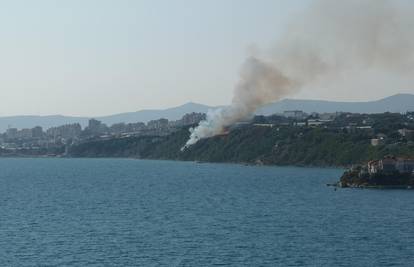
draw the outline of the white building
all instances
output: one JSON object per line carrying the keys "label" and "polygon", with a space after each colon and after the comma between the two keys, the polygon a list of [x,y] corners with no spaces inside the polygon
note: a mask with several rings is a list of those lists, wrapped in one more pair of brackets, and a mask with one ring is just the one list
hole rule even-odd
{"label": "white building", "polygon": [[299,110],[293,110],[289,111],[285,111],[283,112],[283,116],[287,118],[302,119],[306,117],[306,115],[303,111]]}

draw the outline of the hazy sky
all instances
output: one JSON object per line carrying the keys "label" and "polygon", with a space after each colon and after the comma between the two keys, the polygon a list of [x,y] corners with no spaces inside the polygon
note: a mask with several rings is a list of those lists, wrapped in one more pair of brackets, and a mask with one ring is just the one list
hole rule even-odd
{"label": "hazy sky", "polygon": [[[55,114],[96,116],[150,108],[162,108],[174,106],[190,101],[213,105],[222,105],[230,102],[240,67],[247,55],[257,50],[270,48],[285,29],[288,22],[298,16],[310,1],[264,0],[186,0],[143,1],[111,0],[41,0],[32,0],[1,1],[0,18],[0,73],[0,97],[2,101],[0,116],[28,114]],[[414,92],[414,87],[409,87],[411,81],[395,85],[390,78],[380,90],[370,89],[371,83],[363,84],[368,89],[350,88],[333,92],[326,88],[314,90],[304,90],[291,97],[298,98],[349,100],[375,99],[400,92]]]}

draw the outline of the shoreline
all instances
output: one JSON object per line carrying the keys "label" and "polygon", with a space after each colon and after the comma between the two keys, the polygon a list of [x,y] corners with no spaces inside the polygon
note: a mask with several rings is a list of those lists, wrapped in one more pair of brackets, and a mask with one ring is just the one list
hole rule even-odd
{"label": "shoreline", "polygon": [[191,162],[197,164],[227,164],[248,166],[255,167],[291,167],[302,168],[339,169],[344,170],[348,167],[342,166],[318,165],[307,165],[299,164],[301,165],[289,164],[263,164],[243,162],[222,161],[220,162],[210,161],[188,160],[171,159],[163,158],[148,158],[126,157],[80,157],[62,156],[64,155],[58,156],[51,156],[43,155],[39,156],[33,155],[12,155],[8,156],[0,156],[0,160],[3,159],[118,159],[141,160],[166,161],[179,162]]}
{"label": "shoreline", "polygon": [[410,185],[372,185],[362,186],[360,185],[342,186],[338,184],[327,184],[327,186],[344,189],[367,189],[386,190],[398,189],[403,190],[414,190],[414,187]]}

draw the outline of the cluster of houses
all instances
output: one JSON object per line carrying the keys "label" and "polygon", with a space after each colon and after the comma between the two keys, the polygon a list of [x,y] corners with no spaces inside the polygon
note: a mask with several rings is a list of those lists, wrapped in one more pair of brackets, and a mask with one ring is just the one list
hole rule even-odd
{"label": "cluster of houses", "polygon": [[24,129],[10,128],[4,133],[0,133],[0,150],[15,151],[25,149],[31,149],[38,150],[42,148],[48,149],[54,147],[60,147],[64,145],[69,145],[93,139],[99,139],[120,138],[134,136],[163,136],[179,130],[181,127],[196,124],[207,117],[204,113],[197,113],[193,112],[184,115],[181,119],[172,121],[163,118],[156,120],[151,120],[146,123],[142,122],[130,123],[116,123],[109,126],[98,120],[94,119],[90,119],[87,126],[84,128],[78,123],[68,124],[49,128],[45,131],[39,126],[29,129]]}
{"label": "cluster of houses", "polygon": [[414,173],[414,159],[401,158],[397,158],[392,156],[387,156],[382,159],[378,160],[369,161],[367,165],[367,170],[370,175],[372,175],[378,173],[388,173],[392,172],[407,173]]}

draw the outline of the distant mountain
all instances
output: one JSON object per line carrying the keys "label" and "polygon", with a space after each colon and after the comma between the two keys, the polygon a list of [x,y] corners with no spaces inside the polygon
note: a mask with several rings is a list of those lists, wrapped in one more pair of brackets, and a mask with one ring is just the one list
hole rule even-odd
{"label": "distant mountain", "polygon": [[[181,118],[185,113],[197,112],[206,113],[211,107],[204,105],[190,102],[180,106],[161,110],[143,110],[135,112],[122,113],[113,115],[98,117],[93,117],[109,125],[121,122],[129,123],[136,122],[146,122],[161,118],[165,118],[169,120],[176,120]],[[57,115],[52,115],[50,116],[18,116],[0,117],[0,132],[5,132],[9,127],[21,129],[24,128],[32,128],[36,126],[41,126],[45,129],[56,126],[72,123],[80,123],[83,127],[87,126],[89,118],[87,117],[76,117]]]}
{"label": "distant mountain", "polygon": [[176,107],[160,110],[143,110],[135,112],[122,113],[108,116],[101,117],[95,118],[109,125],[120,122],[130,123],[135,122],[145,122],[158,119],[163,118],[170,120],[176,120],[181,118],[184,114],[194,112],[205,113],[213,107],[205,105],[190,102],[183,105]]}
{"label": "distant mountain", "polygon": [[365,113],[371,113],[394,112],[401,113],[409,111],[414,111],[414,94],[397,94],[376,101],[360,102],[338,102],[332,101],[310,100],[302,100],[286,99],[266,106],[258,110],[256,114],[268,115],[276,113],[281,113],[286,110],[301,110],[308,113],[315,112],[321,113],[328,112],[328,113],[340,111],[344,112]]}
{"label": "distant mountain", "polygon": [[41,126],[45,129],[55,126],[72,123],[79,123],[82,125],[87,125],[88,118],[80,117],[74,117],[58,115],[53,115],[49,116],[18,116],[0,117],[0,133],[5,132],[7,128],[11,127],[12,128],[16,128],[20,129],[25,128],[32,128],[36,126]]}
{"label": "distant mountain", "polygon": [[[302,110],[308,113],[313,112],[332,112],[341,111],[345,112],[366,113],[399,112],[414,111],[414,94],[398,94],[377,101],[359,102],[341,102],[314,100],[302,100],[286,99],[266,106],[258,110],[257,114],[269,115],[276,113],[281,113],[286,110]],[[95,118],[109,125],[120,122],[124,122],[128,123],[141,121],[144,122],[161,118],[172,120],[180,119],[184,114],[192,112],[206,112],[214,107],[190,102],[180,106],[166,109],[142,110],[134,112],[123,113],[107,116],[97,117]],[[75,117],[56,115],[50,116],[20,116],[0,117],[0,132],[4,132],[9,127],[20,128],[31,128],[37,126],[41,126],[45,129],[55,126],[71,123],[80,123],[83,127],[87,125],[89,117]]]}

